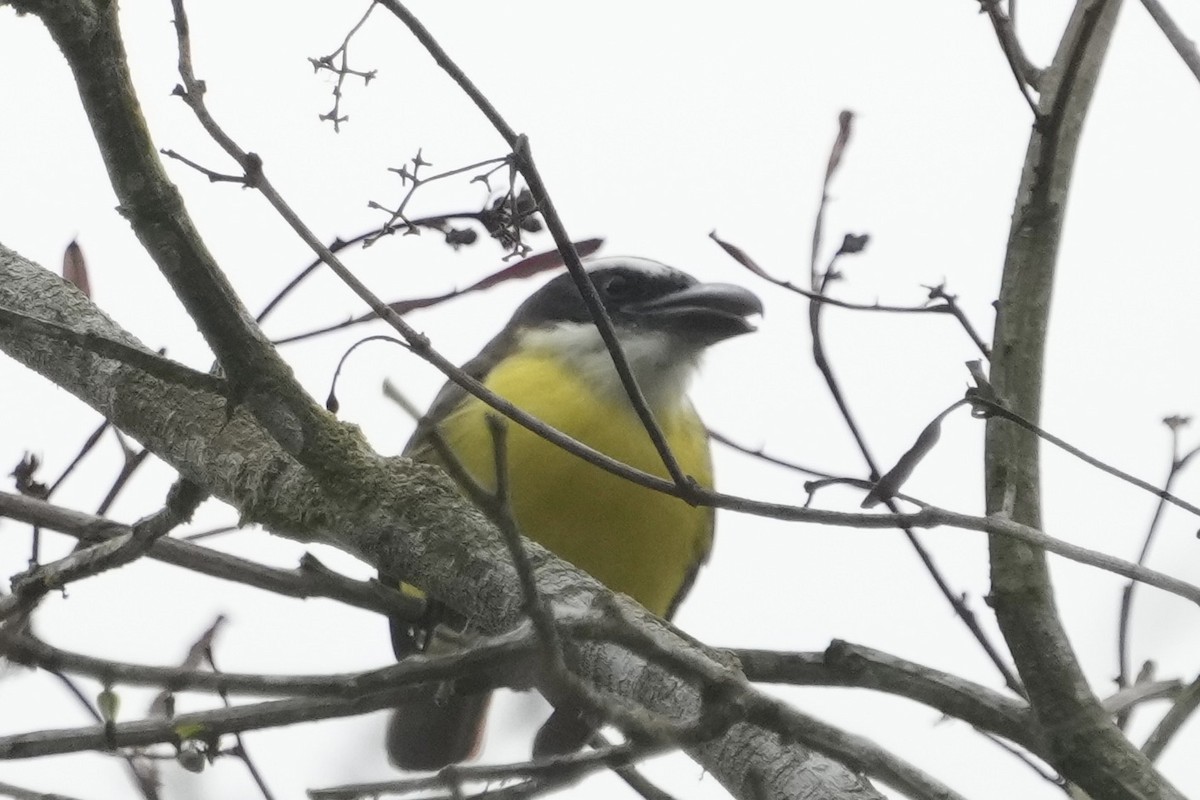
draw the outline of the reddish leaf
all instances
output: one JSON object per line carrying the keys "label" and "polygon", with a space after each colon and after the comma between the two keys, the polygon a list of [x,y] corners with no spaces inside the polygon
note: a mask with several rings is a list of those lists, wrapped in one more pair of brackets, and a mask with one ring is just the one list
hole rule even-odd
{"label": "reddish leaf", "polygon": [[[390,308],[401,314],[433,306],[471,292],[480,291],[510,280],[525,279],[549,270],[559,268],[564,264],[558,250],[551,250],[528,257],[496,272],[463,289],[435,296],[397,301],[389,304]],[[596,252],[603,245],[603,239],[596,238],[572,243],[580,258],[584,258]],[[366,319],[374,318],[374,313],[361,318]]]}
{"label": "reddish leaf", "polygon": [[729,255],[740,264],[758,276],[772,282],[776,280],[764,270],[741,248],[718,237],[715,230],[709,233],[709,237],[715,242]]}
{"label": "reddish leaf", "polygon": [[883,476],[870,491],[861,503],[861,508],[871,508],[895,496],[923,459],[933,448],[939,440],[941,431],[940,426],[945,417],[961,403],[956,403],[949,409],[940,414],[922,430],[913,446],[903,454],[894,467]]}
{"label": "reddish leaf", "polygon": [[[527,278],[543,272],[563,266],[564,262],[558,250],[554,249],[530,256],[482,279],[460,292],[465,293],[485,289],[509,280]],[[604,240],[599,237],[573,243],[574,248],[581,259],[595,253],[602,245]]]}
{"label": "reddish leaf", "polygon": [[46,500],[49,495],[49,488],[43,483],[36,480],[35,476],[41,464],[40,459],[34,454],[26,453],[10,474],[15,480],[15,487],[20,494]]}
{"label": "reddish leaf", "polygon": [[76,241],[72,241],[65,250],[63,264],[63,278],[75,285],[88,299],[92,298],[86,263],[81,249]]}
{"label": "reddish leaf", "polygon": [[836,255],[848,255],[860,253],[865,249],[869,241],[869,234],[855,234],[847,233],[844,237],[843,242]]}
{"label": "reddish leaf", "polygon": [[825,179],[825,186],[827,189],[840,164],[843,154],[851,136],[854,113],[848,110],[843,110],[839,115],[839,132],[830,153]]}
{"label": "reddish leaf", "polygon": [[[562,266],[563,262],[556,249],[531,256],[482,279],[464,289],[433,296],[394,301],[387,306],[398,314],[405,314],[415,310],[434,306],[465,294],[485,289],[510,280],[528,278],[542,272]],[[277,344],[290,343],[378,318],[376,312],[372,311],[358,317],[337,324],[278,340]],[[583,258],[595,253],[603,244],[604,239],[595,238],[573,243],[579,256]]]}
{"label": "reddish leaf", "polygon": [[[432,306],[457,296],[460,292],[451,292],[444,294],[435,296],[396,301],[388,304],[389,308],[399,314],[404,314],[418,309]],[[365,315],[359,319],[371,319],[376,317],[373,311],[371,314]]]}

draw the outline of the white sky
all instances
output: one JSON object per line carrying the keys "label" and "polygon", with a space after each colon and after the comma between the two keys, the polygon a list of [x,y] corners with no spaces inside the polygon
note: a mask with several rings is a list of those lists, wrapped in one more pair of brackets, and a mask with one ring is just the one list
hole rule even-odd
{"label": "white sky", "polygon": [[[982,333],[989,334],[1012,201],[1031,120],[985,19],[970,0],[935,3],[848,2],[692,4],[514,2],[425,3],[412,8],[516,128],[524,132],[572,236],[606,236],[605,253],[651,256],[709,279],[741,282],[761,293],[768,308],[761,332],[717,347],[693,393],[711,425],[737,439],[836,473],[861,475],[865,469],[810,359],[805,305],[737,268],[705,237],[714,227],[777,275],[804,281],[812,217],[839,110],[859,115],[828,215],[828,242],[851,230],[872,235],[867,253],[845,262],[841,297],[904,304],[923,300],[921,285],[946,280]],[[1159,481],[1170,457],[1163,415],[1196,413],[1200,389],[1195,220],[1200,217],[1200,90],[1138,3],[1126,4],[1077,165],[1052,321],[1045,427],[1133,474]],[[208,82],[210,109],[243,146],[260,154],[273,181],[324,240],[355,235],[382,221],[367,201],[396,202],[399,181],[387,171],[418,151],[441,169],[503,154],[502,142],[404,29],[380,10],[351,46],[351,66],[379,71],[368,90],[348,80],[341,134],[316,119],[330,107],[332,82],[305,60],[333,51],[366,4],[256,4],[211,0],[190,7],[197,75]],[[814,651],[841,637],[1001,687],[1000,680],[896,532],[828,530],[723,514],[715,554],[677,622],[710,644]],[[38,22],[2,9],[0,26],[0,242],[53,269],[74,236],[87,255],[96,302],[145,342],[197,368],[210,360],[200,337],[120,216],[63,60]],[[147,563],[81,583],[43,605],[37,630],[56,645],[147,664],[175,662],[218,611],[230,616],[217,647],[224,670],[321,672],[383,666],[390,656],[383,620],[317,600],[301,604]],[[879,460],[892,462],[936,413],[963,393],[972,345],[948,318],[874,315],[828,309],[824,331],[835,370]],[[855,690],[784,691],[801,708],[878,741],[972,798],[1059,797],[1059,791],[963,725],[910,702]],[[177,163],[167,164],[203,234],[250,309],[256,311],[311,258],[256,193],[209,181]],[[313,787],[393,776],[379,748],[384,714],[250,735],[247,742],[279,798]],[[1135,557],[1155,500],[1053,451],[1046,451],[1047,532],[1127,558]],[[172,12],[165,2],[126,2],[122,18],[139,93],[156,141],[219,171],[232,169],[177,98]],[[98,421],[95,412],[9,361],[0,361],[0,465],[6,473],[28,449],[45,459],[44,479],[56,477]],[[500,266],[500,250],[487,242],[455,254],[429,235],[395,240],[346,256],[383,298],[402,299],[465,285]],[[343,372],[341,415],[362,425],[382,453],[398,452],[412,425],[378,395],[385,376],[426,404],[442,379],[397,349],[371,344]],[[1111,691],[1120,579],[1051,558],[1061,612],[1098,693]],[[959,511],[981,511],[981,424],[959,411],[907,490]],[[1142,589],[1135,612],[1134,663],[1156,659],[1160,676],[1192,679],[1200,665],[1196,611],[1174,597]],[[447,356],[464,361],[497,329],[533,284],[513,285],[410,317]],[[0,780],[99,800],[131,796],[118,762],[87,755],[0,764]],[[0,732],[88,724],[53,680],[11,669],[0,676]],[[989,629],[985,540],[975,532],[932,531],[923,538]],[[331,277],[314,278],[268,325],[270,335],[286,335],[362,312],[359,303]],[[803,502],[803,478],[718,450],[719,488],[766,499]],[[1200,582],[1196,521],[1171,509],[1150,565]],[[305,385],[323,399],[337,357],[370,326],[285,350]],[[232,760],[198,778],[168,768],[168,797],[255,797],[253,786]],[[119,449],[111,437],[56,499],[94,511],[117,468]],[[1071,4],[1021,3],[1021,33],[1035,62],[1046,64]],[[533,701],[523,699],[493,715],[490,757],[516,759],[528,751]],[[249,530],[214,541],[214,547],[292,567],[302,548]],[[171,472],[159,466],[145,471],[112,512],[128,522],[160,506]],[[463,181],[428,187],[413,202],[414,215],[477,208],[482,190]],[[722,797],[717,782],[675,759],[652,770],[677,797]],[[1164,755],[1161,766],[1185,793],[1200,793],[1193,731]],[[28,554],[26,528],[0,524],[0,573],[19,572]],[[1168,6],[1185,30],[1200,38],[1200,7],[1177,0]],[[228,523],[233,512],[210,501],[192,528]],[[1142,738],[1164,707],[1158,704],[1136,715],[1134,733]],[[850,510],[859,498],[832,490],[817,503]],[[122,719],[136,719],[147,701],[127,691]],[[324,549],[325,561],[361,576],[364,567]],[[1194,472],[1178,482],[1179,494],[1200,497]],[[65,554],[71,543],[51,534],[47,553]],[[600,781],[589,796],[621,796]],[[181,709],[209,702],[189,695]]]}

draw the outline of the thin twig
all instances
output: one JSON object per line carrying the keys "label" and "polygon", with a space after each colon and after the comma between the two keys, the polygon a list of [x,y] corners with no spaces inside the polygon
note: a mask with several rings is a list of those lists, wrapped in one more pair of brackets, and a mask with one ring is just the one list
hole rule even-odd
{"label": "thin twig", "polygon": [[1197,50],[1195,43],[1185,35],[1158,0],[1141,0],[1143,5],[1153,18],[1184,63],[1196,78],[1200,81],[1200,54]]}
{"label": "thin twig", "polygon": [[126,450],[125,457],[120,470],[112,485],[99,505],[96,512],[98,516],[105,516],[121,492],[128,484],[136,472],[148,459],[152,454],[146,447],[136,452],[132,453]]}
{"label": "thin twig", "polygon": [[[968,605],[963,594],[952,589],[931,555],[913,529],[903,528],[904,535],[943,596],[992,662],[1013,693],[1024,696],[1024,688],[998,648],[994,645]],[[830,185],[849,143],[853,117],[852,112],[844,111],[839,116],[839,132],[831,149],[813,229],[810,274],[813,293],[824,296],[830,282],[838,277],[835,271],[836,261],[842,250],[835,252],[823,275],[819,270],[825,211],[829,198]],[[863,434],[844,396],[825,351],[820,321],[823,304],[811,302],[809,310],[812,356],[869,470],[870,481],[878,483],[881,473]],[[898,513],[899,508],[894,499],[887,497],[885,501],[891,513]]]}
{"label": "thin twig", "polygon": [[595,750],[544,758],[522,763],[472,766],[458,766],[435,775],[308,790],[309,800],[353,800],[357,798],[376,797],[383,793],[407,795],[446,787],[451,782],[460,785],[467,782],[500,782],[513,779],[524,780],[534,779],[545,782],[540,788],[548,789],[570,783],[587,774],[606,768],[614,768],[661,754],[663,748],[659,746],[625,743]]}
{"label": "thin twig", "polygon": [[62,484],[74,471],[86,456],[95,446],[101,437],[111,424],[109,420],[105,418],[89,436],[76,455],[59,476],[49,487],[45,499],[49,499]]}
{"label": "thin twig", "polygon": [[1027,703],[951,674],[871,648],[835,639],[824,652],[798,653],[748,649],[732,650],[747,679],[753,682],[808,686],[840,686],[870,689],[903,697],[921,703],[950,717],[962,720],[975,727],[1004,737],[1043,757],[1048,757],[1036,726],[1031,723]]}
{"label": "thin twig", "polygon": [[1047,769],[1018,747],[1014,746],[997,736],[986,731],[975,729],[979,734],[1033,771],[1038,777],[1061,789],[1065,787],[1066,783],[1062,777],[1055,772]]}
{"label": "thin twig", "polygon": [[[484,180],[492,174],[510,163],[509,156],[496,157],[459,167],[452,168],[427,177],[419,175],[422,166],[432,166],[423,158],[420,150],[412,160],[413,166],[411,173],[406,167],[390,169],[400,175],[404,183],[410,184],[405,195],[394,210],[374,201],[367,202],[369,208],[388,211],[390,216],[374,235],[364,241],[364,246],[369,246],[379,239],[398,230],[397,221],[403,223],[403,230],[407,232],[418,232],[418,223],[409,220],[405,214],[406,209],[420,187],[433,182],[488,167],[493,168],[484,173]],[[519,229],[521,219],[517,215],[514,219],[514,225]],[[520,246],[519,238],[514,237],[515,248]],[[519,250],[513,249],[514,254],[523,255]],[[512,186],[507,192],[512,196]]]}
{"label": "thin twig", "polygon": [[1040,118],[1040,113],[1036,102],[1030,93],[1030,89],[1037,91],[1041,83],[1042,71],[1027,58],[1016,35],[1014,23],[1010,16],[1005,14],[1000,4],[1000,0],[980,0],[981,8],[989,17],[1000,45],[1021,93],[1033,113],[1035,120]]}
{"label": "thin twig", "polygon": [[[340,124],[348,120],[348,116],[343,116],[339,114],[342,97],[342,88],[347,75],[355,75],[363,79],[365,86],[375,77],[375,70],[365,71],[355,71],[348,66],[348,53],[351,40],[367,21],[377,4],[372,2],[358,22],[349,31],[338,48],[334,52],[322,57],[309,59],[315,70],[327,69],[334,72],[337,77],[333,90],[334,104],[331,111],[320,115],[320,120],[333,122],[335,132],[340,132]],[[340,64],[334,66],[334,59],[340,57]]]}
{"label": "thin twig", "polygon": [[970,399],[974,405],[986,410],[987,414],[1007,420],[1030,432],[1090,465],[1125,482],[1137,487],[1200,518],[1200,507],[1182,499],[1168,491],[1114,467],[1070,444],[1003,405],[979,396],[974,396]]}
{"label": "thin twig", "polygon": [[486,421],[492,440],[495,477],[495,490],[488,513],[502,533],[521,586],[526,611],[541,642],[546,663],[553,675],[563,677],[567,672],[561,641],[554,616],[546,604],[537,587],[537,580],[522,543],[522,535],[512,509],[510,488],[506,425],[501,417],[489,414]]}
{"label": "thin twig", "polygon": [[[265,800],[274,800],[274,796],[257,766],[251,756],[240,732],[234,731],[233,735],[235,743],[234,754],[243,763],[264,799]],[[207,645],[204,649],[205,658],[214,673],[221,674],[216,664],[210,637],[206,637]],[[230,701],[226,690],[218,688],[218,694],[225,708],[229,709],[234,706]]]}
{"label": "thin twig", "polygon": [[[1130,650],[1130,625],[1135,587],[1135,582],[1129,582],[1122,590],[1118,624],[1118,674],[1116,679],[1117,689],[1123,689],[1131,685]],[[1200,449],[1193,450],[1181,459],[1179,449],[1179,430],[1183,423],[1181,417],[1169,417],[1164,420],[1170,432],[1171,441],[1170,450],[1171,462],[1161,491],[1169,492],[1176,478],[1186,464]],[[1167,505],[1165,498],[1160,497],[1149,525],[1136,562],[1139,566],[1144,565]],[[1131,708],[1117,714],[1116,721],[1118,727],[1125,729],[1132,711]]]}
{"label": "thin twig", "polygon": [[13,579],[11,593],[0,599],[0,619],[27,607],[49,591],[59,589],[74,581],[93,576],[131,562],[143,555],[153,544],[191,516],[204,494],[196,485],[181,478],[171,489],[165,507],[134,524],[127,534],[114,537],[78,550],[55,562],[37,567]]}
{"label": "thin twig", "polygon": [[[287,224],[330,268],[335,274],[377,314],[401,334],[417,353],[455,380],[455,368],[431,348],[428,339],[405,322],[399,314],[385,304],[341,262],[305,224],[267,178],[261,158],[256,154],[242,150],[209,113],[204,101],[205,85],[195,77],[191,64],[190,35],[182,0],[172,0],[179,48],[179,69],[184,85],[180,94],[213,140],[245,170],[247,185],[257,189]],[[666,443],[665,437],[634,378],[597,292],[580,261],[552,204],[530,155],[527,140],[504,125],[498,129],[512,148],[514,163],[525,179],[538,202],[538,206],[612,356],[614,364],[634,408],[655,445],[679,496],[685,499],[694,498],[698,487],[679,467]],[[381,4],[424,32],[429,41],[426,45],[440,52],[439,64],[449,60],[420,24],[396,0],[380,0]],[[479,104],[482,95],[455,66],[454,71],[469,88],[468,94]],[[487,104],[494,125],[499,115]]]}
{"label": "thin twig", "polygon": [[80,331],[55,322],[37,318],[13,309],[0,306],[0,327],[16,328],[27,334],[48,337],[71,344],[90,353],[137,368],[161,380],[224,396],[229,393],[229,387],[224,379],[194,370],[170,359],[132,344],[113,340],[89,331]]}
{"label": "thin twig", "polygon": [[[164,693],[154,705],[164,706],[167,694],[186,691],[274,697],[293,696],[353,698],[390,688],[448,679],[458,675],[490,673],[504,683],[527,683],[526,677],[516,674],[518,667],[536,654],[537,642],[531,632],[519,632],[491,638],[480,637],[476,647],[438,656],[417,655],[379,669],[359,672],[305,675],[292,674],[220,673],[197,669],[198,664],[188,659],[180,666],[165,667],[114,661],[58,648],[30,635],[12,634],[0,628],[0,651],[14,663],[35,666],[57,674],[63,672],[87,676],[105,684],[162,687]],[[94,710],[88,711],[98,723],[102,720]],[[583,626],[566,624],[568,632]]]}
{"label": "thin twig", "polygon": [[939,314],[953,316],[985,357],[990,358],[990,348],[975,329],[957,302],[957,296],[946,291],[945,284],[924,287],[928,292],[928,301],[941,301],[931,306],[928,302],[915,306],[903,306],[874,303],[857,303],[838,299],[820,291],[805,288],[785,279],[772,275],[755,262],[744,249],[717,236],[713,230],[708,236],[739,264],[745,267],[758,277],[778,287],[806,298],[812,302],[844,309],[873,312],[907,314]]}
{"label": "thin twig", "polygon": [[1166,699],[1173,700],[1181,695],[1183,688],[1181,683],[1178,679],[1166,680],[1160,680],[1145,679],[1136,681],[1133,685],[1123,689],[1101,701],[1105,709],[1114,714],[1120,714],[1147,702]]}
{"label": "thin twig", "polygon": [[762,461],[810,476],[821,479],[835,479],[836,475],[818,470],[775,456],[767,454],[762,447],[754,448],[735,442],[723,433],[709,429],[708,434],[711,439],[729,448]]}
{"label": "thin twig", "polygon": [[1157,760],[1175,735],[1200,706],[1200,676],[1183,690],[1169,710],[1160,721],[1141,748],[1146,757],[1152,762]]}
{"label": "thin twig", "polygon": [[74,800],[74,798],[58,793],[47,793],[35,790],[26,789],[6,782],[0,782],[0,797],[11,798],[11,800]]}
{"label": "thin twig", "polygon": [[[228,554],[168,537],[154,542],[147,553],[148,557],[203,574],[296,598],[327,597],[352,606],[407,619],[419,619],[424,603],[374,581],[357,581],[325,571],[315,571],[303,563],[299,569],[287,570],[269,567]],[[132,527],[117,522],[12,493],[0,492],[0,516],[40,525],[77,538],[88,543],[132,535]]]}
{"label": "thin twig", "polygon": [[550,232],[612,357],[617,372],[634,409],[652,441],[668,473],[684,499],[693,496],[694,482],[682,472],[633,375],[599,295],[577,255],[532,157],[528,139],[510,126],[495,107],[456,64],[418,19],[399,0],[378,0],[402,21],[434,59],[484,115],[511,148],[515,166],[527,183]]}

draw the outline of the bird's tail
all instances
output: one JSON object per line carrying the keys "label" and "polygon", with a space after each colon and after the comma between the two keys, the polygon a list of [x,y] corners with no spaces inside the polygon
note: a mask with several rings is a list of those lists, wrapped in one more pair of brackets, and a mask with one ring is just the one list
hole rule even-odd
{"label": "bird's tail", "polygon": [[[410,771],[436,770],[475,756],[481,743],[490,692],[457,693],[454,684],[440,684],[432,688],[429,696],[398,707],[393,711],[388,727],[385,744],[390,762],[399,769]],[[425,618],[417,621],[390,620],[393,649],[399,661],[416,654],[433,655],[453,653],[470,646],[476,638],[461,617],[429,598]],[[417,590],[381,573],[380,580],[391,585],[401,585],[404,591],[421,595]]]}
{"label": "bird's tail", "polygon": [[399,769],[414,771],[421,770],[435,770],[474,757],[480,747],[486,714],[490,699],[490,692],[472,694],[455,694],[445,698],[434,696],[398,707],[392,713],[386,736],[386,747],[390,762]]}
{"label": "bird's tail", "polygon": [[571,754],[580,750],[597,730],[597,726],[586,720],[580,710],[569,706],[563,706],[556,709],[540,728],[536,736],[533,748],[533,757],[538,758]]}

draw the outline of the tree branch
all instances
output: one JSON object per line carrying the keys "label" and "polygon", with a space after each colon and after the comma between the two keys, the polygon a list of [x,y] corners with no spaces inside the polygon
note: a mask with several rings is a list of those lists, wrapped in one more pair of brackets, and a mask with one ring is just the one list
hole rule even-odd
{"label": "tree branch", "polygon": [[[185,476],[239,510],[242,519],[296,540],[330,542],[388,573],[411,579],[458,611],[465,613],[485,632],[496,633],[514,628],[521,620],[522,595],[502,537],[440,469],[401,458],[382,459],[352,435],[342,440],[339,461],[356,464],[332,489],[284,451],[243,406],[230,410],[222,398],[188,387],[166,383],[133,367],[90,353],[55,338],[16,335],[0,330],[0,348],[83,399]],[[744,793],[750,785],[761,788],[763,797],[791,798],[813,792],[841,798],[878,796],[861,779],[807,747],[831,751],[838,745],[815,736],[802,747],[762,727],[742,723],[702,750],[701,759],[726,785]],[[141,346],[76,292],[65,292],[61,279],[0,248],[0,305],[27,309],[32,316],[74,326],[88,324],[100,335]],[[655,631],[675,648],[705,662],[713,657],[698,645],[668,632],[660,621],[626,599],[617,598],[592,579],[530,542],[526,546],[539,590],[551,607],[569,613],[591,608],[618,609],[635,628]],[[699,703],[699,687],[666,674],[618,647],[597,645],[598,653],[579,674],[605,693],[661,713],[675,714]],[[149,735],[144,728],[129,728],[123,743],[136,745]],[[91,734],[77,741],[88,747],[104,740]],[[377,709],[400,701],[393,696],[370,706]],[[747,747],[763,755],[746,759]],[[17,748],[43,747],[28,741]]]}
{"label": "tree branch", "polygon": [[1196,78],[1200,81],[1200,53],[1197,49],[1194,41],[1187,37],[1170,16],[1159,0],[1141,0],[1143,5],[1158,25],[1184,63]]}
{"label": "tree branch", "polygon": [[1171,740],[1183,725],[1200,707],[1200,676],[1189,684],[1179,695],[1169,710],[1159,722],[1146,741],[1142,748],[1147,758],[1153,761],[1157,760]]}
{"label": "tree branch", "polygon": [[[993,349],[991,384],[1008,408],[1035,424],[1039,423],[1046,335],[1053,277],[1073,165],[1083,124],[1120,4],[1119,0],[1079,0],[1043,84],[1038,121],[1032,133],[1017,198],[1004,269]],[[1044,554],[1037,548],[993,535],[990,545],[993,608],[1029,695],[1032,709],[1045,734],[1053,766],[1096,800],[1126,800],[1131,797],[1179,798],[1179,794],[1121,734],[1088,686],[1058,617]],[[1039,460],[1036,441],[1006,421],[989,420],[986,442],[987,512],[1040,528]]]}
{"label": "tree branch", "polygon": [[1044,748],[1035,727],[1030,724],[1028,705],[1022,700],[1016,699],[950,674],[870,648],[836,639],[823,653],[784,653],[760,650],[734,650],[733,655],[739,660],[748,681],[797,685],[843,686],[872,689],[909,698],[977,727],[1008,739],[1041,756]]}
{"label": "tree branch", "polygon": [[[306,558],[297,569],[287,570],[270,567],[215,550],[171,538],[154,541],[146,555],[150,558],[224,580],[233,581],[286,596],[298,598],[325,597],[359,608],[404,618],[418,618],[422,612],[424,603],[374,581],[358,581],[336,574]],[[35,498],[0,492],[0,516],[44,527],[76,538],[85,543],[94,543],[132,535],[131,527],[105,518],[49,504]]]}
{"label": "tree branch", "polygon": [[338,459],[347,453],[337,442],[346,435],[344,427],[308,398],[291,371],[253,321],[205,245],[188,214],[180,194],[167,177],[144,120],[129,71],[120,31],[117,3],[90,4],[85,10],[77,3],[54,0],[16,0],[12,4],[20,12],[35,14],[43,21],[69,65],[122,213],[208,342],[232,386],[233,393],[282,447],[320,475],[335,476],[349,465]]}

